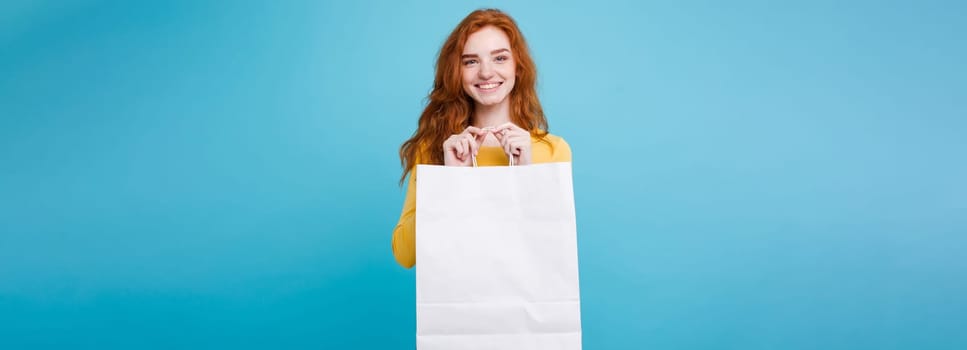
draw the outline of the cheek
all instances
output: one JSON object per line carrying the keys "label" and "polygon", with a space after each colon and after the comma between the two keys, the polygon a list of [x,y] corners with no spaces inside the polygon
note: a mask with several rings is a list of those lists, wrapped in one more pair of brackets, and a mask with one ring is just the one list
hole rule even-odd
{"label": "cheek", "polygon": [[473,95],[473,73],[469,69],[465,69],[461,72],[463,73],[462,78],[462,88],[463,92],[469,95]]}
{"label": "cheek", "polygon": [[515,68],[511,67],[504,72],[504,76],[507,82],[513,83],[511,84],[511,88],[516,81],[516,75]]}
{"label": "cheek", "polygon": [[516,75],[516,70],[514,65],[512,64],[511,64],[507,66],[502,70],[502,74],[507,80],[511,80],[515,79]]}

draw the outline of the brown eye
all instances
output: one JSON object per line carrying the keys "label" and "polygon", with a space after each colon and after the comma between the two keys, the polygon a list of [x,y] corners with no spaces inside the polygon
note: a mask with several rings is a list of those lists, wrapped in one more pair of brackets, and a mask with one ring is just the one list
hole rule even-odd
{"label": "brown eye", "polygon": [[463,65],[467,66],[478,63],[477,62],[477,60],[467,60],[463,62]]}
{"label": "brown eye", "polygon": [[509,57],[502,55],[500,57],[499,55],[496,59],[497,62],[503,62],[509,59]]}

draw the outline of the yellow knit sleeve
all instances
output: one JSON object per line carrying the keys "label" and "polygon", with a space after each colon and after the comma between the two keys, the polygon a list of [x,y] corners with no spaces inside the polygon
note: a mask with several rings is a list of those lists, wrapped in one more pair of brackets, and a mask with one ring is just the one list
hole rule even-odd
{"label": "yellow knit sleeve", "polygon": [[562,138],[558,136],[554,136],[551,141],[553,145],[552,158],[554,162],[572,162],[572,157],[571,150],[567,142]]}
{"label": "yellow knit sleeve", "polygon": [[532,154],[534,163],[565,162],[572,162],[571,150],[568,144],[562,137],[553,134],[549,134],[544,137],[544,142],[536,138],[532,138]]}
{"label": "yellow knit sleeve", "polygon": [[401,214],[398,222],[393,232],[392,245],[393,252],[396,260],[400,265],[406,268],[412,268],[415,264],[415,241],[416,183],[415,179],[416,173],[415,165],[409,175],[406,194]]}

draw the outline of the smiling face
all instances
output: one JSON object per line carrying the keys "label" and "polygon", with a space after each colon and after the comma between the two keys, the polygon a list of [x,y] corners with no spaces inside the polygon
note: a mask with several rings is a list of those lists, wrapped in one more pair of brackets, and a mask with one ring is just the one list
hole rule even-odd
{"label": "smiling face", "polygon": [[514,86],[515,80],[515,62],[508,37],[503,31],[493,26],[486,26],[475,32],[468,37],[461,56],[462,76],[464,91],[478,104],[486,106],[492,106],[509,103],[508,97]]}

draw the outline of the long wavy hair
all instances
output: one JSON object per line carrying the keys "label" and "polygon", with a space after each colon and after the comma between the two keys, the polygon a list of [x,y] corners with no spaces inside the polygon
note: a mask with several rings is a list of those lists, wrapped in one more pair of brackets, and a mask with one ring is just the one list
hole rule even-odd
{"label": "long wavy hair", "polygon": [[442,144],[450,135],[462,132],[470,123],[470,119],[474,109],[474,101],[463,89],[462,72],[460,63],[463,49],[469,36],[484,27],[493,26],[502,30],[509,38],[513,58],[516,63],[515,85],[508,96],[510,100],[510,117],[512,122],[523,129],[530,130],[532,135],[543,141],[548,132],[548,124],[539,101],[536,89],[537,71],[524,37],[514,20],[508,15],[497,9],[481,9],[472,12],[459,23],[446,40],[440,50],[436,65],[436,70],[433,88],[428,97],[428,102],[418,121],[418,127],[413,136],[401,145],[399,152],[403,173],[400,180],[400,186],[416,164],[443,164]]}

